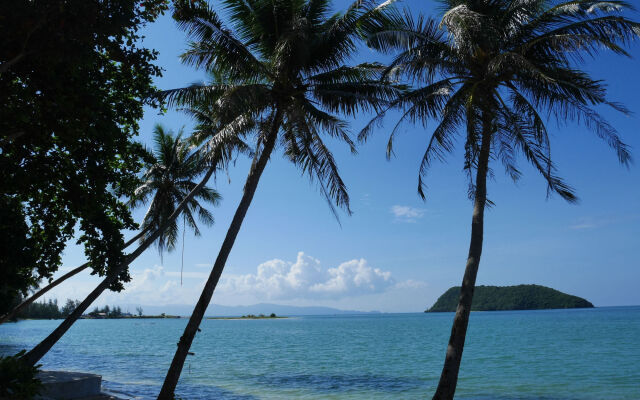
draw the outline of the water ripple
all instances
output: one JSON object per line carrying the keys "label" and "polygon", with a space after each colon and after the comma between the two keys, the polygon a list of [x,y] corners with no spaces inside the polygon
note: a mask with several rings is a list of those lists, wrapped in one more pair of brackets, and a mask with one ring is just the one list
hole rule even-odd
{"label": "water ripple", "polygon": [[322,392],[337,392],[360,390],[372,390],[386,392],[398,392],[420,388],[424,388],[425,384],[422,380],[413,378],[394,377],[375,375],[338,375],[332,374],[324,375],[312,374],[278,375],[269,375],[255,376],[253,378],[257,383],[273,387],[290,388],[307,388]]}

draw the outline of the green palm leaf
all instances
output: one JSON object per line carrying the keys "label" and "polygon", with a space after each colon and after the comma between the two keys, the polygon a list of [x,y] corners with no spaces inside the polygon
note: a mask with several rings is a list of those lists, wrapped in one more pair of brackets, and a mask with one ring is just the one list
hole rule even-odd
{"label": "green palm leaf", "polygon": [[[175,136],[160,125],[156,125],[154,132],[154,142],[153,161],[143,175],[143,182],[135,191],[129,202],[133,207],[148,203],[149,205],[140,227],[147,230],[147,235],[140,240],[144,240],[157,230],[165,223],[183,200],[197,185],[194,180],[208,170],[210,163],[204,162],[200,156],[186,140],[182,139],[182,130]],[[200,202],[215,206],[219,204],[221,197],[215,190],[205,186],[189,201],[184,211],[185,219],[196,235],[200,234],[193,212],[198,216],[198,220],[208,226],[214,222],[211,214]],[[177,220],[174,218],[156,240],[156,244],[160,253],[174,250],[178,239],[179,231]]]}

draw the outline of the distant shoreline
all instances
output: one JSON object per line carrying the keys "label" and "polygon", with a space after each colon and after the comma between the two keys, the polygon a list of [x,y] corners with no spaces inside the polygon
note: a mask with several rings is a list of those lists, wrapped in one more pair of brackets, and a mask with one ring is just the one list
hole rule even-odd
{"label": "distant shoreline", "polygon": [[255,317],[251,318],[245,317],[206,317],[206,319],[211,320],[267,320],[284,319],[288,319],[292,317],[284,317],[280,316],[276,317],[270,317],[266,316],[268,317]]}
{"label": "distant shoreline", "polygon": [[[449,311],[426,313],[423,311],[412,311],[410,312],[384,312],[348,314],[297,314],[284,317],[278,316],[274,318],[267,317],[254,319],[292,319],[304,317],[349,317],[407,315],[414,314],[423,314],[421,315],[455,313],[455,311]],[[471,313],[498,313],[503,312],[507,313],[516,312],[538,312],[561,311],[578,311],[618,309],[639,308],[640,304],[636,305],[619,305],[595,306],[592,308],[560,308],[538,309],[508,310],[472,310]],[[117,319],[126,319],[130,320],[145,319],[177,319],[188,318],[188,315],[146,315],[142,316],[129,316],[101,318],[87,317],[81,317],[81,319],[94,320]],[[64,318],[18,318],[20,319],[7,321],[3,324],[15,323],[21,321],[27,321],[64,320]],[[242,320],[251,318],[243,318],[239,316],[211,316],[204,319],[221,320]]]}
{"label": "distant shoreline", "polygon": [[182,316],[170,315],[144,315],[142,316],[129,316],[107,317],[99,317],[101,316],[96,317],[92,316],[82,316],[81,319],[176,319],[183,318]]}
{"label": "distant shoreline", "polygon": [[206,317],[206,319],[215,320],[265,320],[282,319],[286,319],[290,317],[283,316],[277,316],[274,312],[269,315],[262,314],[256,315],[252,314],[244,315],[237,317],[232,316],[212,317]]}

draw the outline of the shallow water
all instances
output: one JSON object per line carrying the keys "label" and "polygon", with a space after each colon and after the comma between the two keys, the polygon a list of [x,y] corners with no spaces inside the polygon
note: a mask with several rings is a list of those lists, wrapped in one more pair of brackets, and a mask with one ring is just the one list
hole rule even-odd
{"label": "shallow water", "polygon": [[[439,377],[453,314],[422,314],[315,316],[273,320],[205,320],[192,348],[195,355],[188,357],[177,392],[183,399],[429,399]],[[612,307],[583,310],[472,312],[456,399],[544,400],[640,399],[640,307]],[[106,389],[128,393],[142,399],[155,398],[187,319],[157,320],[80,320],[42,360],[43,368],[101,373]],[[60,321],[22,321],[18,323],[0,325],[0,352],[9,353],[33,346],[54,328]]]}

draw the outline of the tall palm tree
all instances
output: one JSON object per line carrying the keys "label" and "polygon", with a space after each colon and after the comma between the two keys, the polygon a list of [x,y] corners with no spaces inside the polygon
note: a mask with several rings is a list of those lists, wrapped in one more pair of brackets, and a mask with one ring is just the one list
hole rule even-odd
{"label": "tall palm tree", "polygon": [[[394,54],[396,58],[386,71],[386,77],[396,78],[403,76],[420,83],[420,87],[395,102],[403,113],[400,120],[438,120],[421,163],[418,186],[419,194],[424,198],[424,177],[433,160],[440,160],[454,148],[454,140],[459,135],[464,137],[465,168],[470,177],[470,196],[474,202],[470,246],[460,295],[441,376],[433,399],[453,399],[455,391],[482,249],[485,206],[487,202],[487,181],[491,161],[500,161],[514,181],[521,176],[516,164],[518,156],[522,156],[535,167],[547,182],[548,193],[555,192],[570,203],[577,200],[571,188],[558,177],[550,153],[550,141],[544,112],[560,122],[571,121],[581,123],[602,138],[616,152],[620,163],[627,165],[631,159],[629,151],[613,127],[599,115],[595,107],[604,105],[625,113],[625,107],[607,100],[605,84],[579,69],[587,56],[595,56],[605,49],[626,56],[625,45],[640,34],[640,25],[624,16],[632,7],[624,1],[575,0],[571,1],[527,0],[439,0],[445,11],[440,23],[420,17],[415,19],[408,13],[394,16],[394,26],[371,35],[368,42],[371,47]],[[384,116],[383,112],[360,133],[363,141]],[[391,154],[397,126],[389,138],[387,152]]]}
{"label": "tall palm tree", "polygon": [[[159,248],[170,250],[175,247],[178,228],[175,220],[182,213],[196,233],[200,234],[193,214],[204,223],[210,225],[214,222],[212,215],[200,204],[198,200],[217,205],[221,196],[215,191],[205,186],[206,183],[216,169],[216,165],[201,159],[182,138],[180,133],[177,138],[157,124],[154,132],[155,146],[153,161],[144,175],[144,182],[135,192],[131,201],[132,206],[143,204],[152,196],[149,209],[144,218],[142,225],[142,237],[140,246],[126,257],[126,261],[113,271],[109,271],[106,277],[50,335],[23,356],[23,360],[33,365],[38,362],[82,315],[97,298],[107,289],[118,283],[118,278],[126,274],[128,265],[156,241]],[[197,184],[192,180],[205,173],[203,180]]]}
{"label": "tall palm tree", "polygon": [[[387,105],[389,100],[397,95],[397,88],[381,83],[378,79],[381,68],[378,64],[345,65],[353,54],[362,32],[378,24],[383,8],[374,6],[372,1],[356,1],[343,13],[330,13],[330,0],[225,0],[220,3],[227,12],[230,28],[223,24],[216,13],[204,1],[177,1],[175,17],[192,39],[189,50],[182,56],[185,62],[212,72],[214,80],[211,84],[169,91],[165,94],[175,104],[198,105],[202,115],[206,115],[207,105],[214,105],[218,113],[235,115],[238,122],[255,121],[255,153],[239,204],[205,286],[182,336],[159,395],[160,399],[172,399],[187,354],[209,303],[266,165],[277,144],[282,146],[285,157],[315,180],[335,214],[335,206],[344,208],[349,214],[349,197],[332,154],[323,141],[323,133],[344,142],[355,152],[355,148],[348,131],[348,124],[338,114],[352,116],[361,110],[376,110]],[[235,135],[234,130],[214,135],[210,140],[222,141],[225,135]],[[208,99],[212,93],[217,94],[215,103]]]}
{"label": "tall palm tree", "polygon": [[[209,167],[193,148],[189,141],[183,140],[183,133],[181,129],[175,137],[158,124],[154,129],[154,136],[155,148],[153,154],[153,161],[143,176],[143,182],[135,191],[129,203],[133,207],[150,203],[141,225],[144,234],[142,240],[149,237],[151,232],[157,231],[166,221],[167,225],[156,240],[156,244],[161,254],[165,251],[173,251],[178,240],[179,227],[177,219],[166,220],[175,211],[177,206],[198,185],[193,179],[204,174]],[[196,222],[197,217],[204,225],[211,226],[214,221],[212,214],[200,204],[199,200],[214,206],[218,205],[221,196],[213,189],[205,186],[188,201],[182,213],[185,222],[193,231],[197,237],[201,234]]]}

